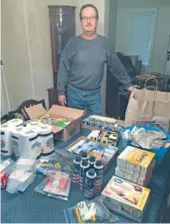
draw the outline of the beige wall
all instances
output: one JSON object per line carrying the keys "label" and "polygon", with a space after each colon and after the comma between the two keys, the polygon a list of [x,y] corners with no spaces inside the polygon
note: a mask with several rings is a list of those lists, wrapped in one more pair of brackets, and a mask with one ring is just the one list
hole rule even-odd
{"label": "beige wall", "polygon": [[47,92],[47,88],[52,87],[53,83],[52,72],[51,53],[50,30],[49,24],[48,5],[76,5],[76,0],[36,0],[2,0],[2,47],[3,45],[2,54],[2,58],[4,62],[4,74],[6,79],[10,102],[11,109],[15,109],[23,100],[30,98],[40,99],[44,98],[48,104]]}
{"label": "beige wall", "polygon": [[15,108],[21,101],[27,98],[31,98],[32,94],[29,63],[28,53],[28,49],[26,37],[26,31],[24,21],[23,0],[3,0],[2,3],[2,59],[4,63],[4,75],[6,80],[6,84],[8,89],[9,96],[11,108]]}

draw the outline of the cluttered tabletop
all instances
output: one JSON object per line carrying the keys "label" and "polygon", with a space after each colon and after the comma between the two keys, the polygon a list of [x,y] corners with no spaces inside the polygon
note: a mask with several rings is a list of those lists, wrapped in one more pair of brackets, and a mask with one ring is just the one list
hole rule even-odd
{"label": "cluttered tabletop", "polygon": [[[93,223],[131,223],[135,222],[150,223],[157,223],[161,221],[163,211],[168,210],[166,200],[170,191],[170,152],[169,148],[170,144],[170,136],[166,130],[157,125],[155,127],[150,125],[123,127],[122,123],[105,117],[94,116],[80,121],[81,127],[79,131],[70,132],[69,123],[63,125],[60,119],[64,133],[57,136],[54,140],[54,145],[47,137],[51,136],[51,130],[45,130],[49,124],[42,124],[33,122],[28,124],[29,128],[24,126],[19,129],[27,128],[27,132],[31,132],[30,127],[35,128],[41,138],[41,148],[39,149],[39,144],[33,141],[32,145],[36,146],[36,150],[22,154],[23,150],[23,142],[28,140],[27,147],[31,140],[35,141],[34,131],[26,135],[26,131],[20,138],[19,130],[11,131],[11,126],[7,124],[1,127],[1,134],[5,133],[2,137],[9,136],[13,139],[12,144],[16,150],[5,152],[5,139],[1,139],[1,147],[3,141],[4,145],[1,151],[2,157],[0,166],[1,176],[1,219],[2,223]],[[17,141],[22,142],[21,147],[15,142]],[[43,148],[44,138],[47,143]],[[63,142],[63,137],[69,139]],[[41,126],[42,130],[40,131],[37,126]],[[38,148],[41,155],[38,155],[37,150]],[[71,128],[78,131],[76,122],[76,128]],[[32,158],[35,152],[36,158]],[[10,135],[10,130],[13,134]]]}

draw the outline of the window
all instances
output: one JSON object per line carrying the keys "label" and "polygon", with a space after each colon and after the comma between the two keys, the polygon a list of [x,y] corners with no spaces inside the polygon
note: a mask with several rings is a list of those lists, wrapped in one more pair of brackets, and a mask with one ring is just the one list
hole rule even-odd
{"label": "window", "polygon": [[155,16],[155,12],[143,12],[141,11],[137,12],[133,11],[135,12],[131,12],[130,23],[130,36],[129,40],[130,40],[129,46],[130,48],[131,54],[135,55],[139,55],[139,59],[142,60],[143,64],[148,65],[149,63],[153,43],[154,39],[154,34]]}
{"label": "window", "polygon": [[151,63],[151,58],[153,50],[154,41],[155,35],[156,22],[157,14],[157,10],[153,8],[149,8],[151,9],[119,9],[118,12],[117,22],[116,35],[116,51],[121,52],[127,55],[138,55],[140,60],[141,60],[144,65],[150,65]]}

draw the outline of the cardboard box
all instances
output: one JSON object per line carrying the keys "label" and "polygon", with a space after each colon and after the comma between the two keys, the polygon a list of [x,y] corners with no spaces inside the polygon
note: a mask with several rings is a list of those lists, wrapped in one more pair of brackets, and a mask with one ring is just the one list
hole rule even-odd
{"label": "cardboard box", "polygon": [[[124,126],[124,121],[116,120],[117,119],[101,116],[96,115],[92,115],[87,118],[94,119],[95,119],[106,122],[107,123],[115,125],[114,124],[116,123],[121,126]],[[94,130],[98,129],[99,130],[103,130],[103,127],[99,128],[94,127],[96,126],[87,125],[82,122],[82,128],[88,129],[90,130]]]}
{"label": "cardboard box", "polygon": [[141,222],[147,205],[150,193],[150,189],[140,186],[124,180],[124,179],[113,176],[103,191],[101,195],[105,205],[111,210],[115,211],[125,216],[138,222]]}
{"label": "cardboard box", "polygon": [[[97,147],[101,147],[101,150],[103,147],[103,152],[104,152],[102,157],[101,160],[104,166],[104,172],[106,172],[113,159],[117,153],[118,152],[118,148],[113,146],[101,146],[96,143],[91,141],[84,136],[79,137],[75,142],[74,142],[68,146],[67,146],[66,150],[70,152],[70,153],[75,155],[76,154],[75,152],[79,153],[77,152],[79,151],[76,150],[80,148],[82,151],[83,149],[79,147],[82,144],[78,144],[86,141],[89,141],[89,148],[93,149],[94,151],[95,149],[95,145],[97,145]],[[85,147],[87,146],[88,149],[88,145],[85,146]]]}
{"label": "cardboard box", "polygon": [[51,118],[57,119],[58,118],[66,118],[71,122],[64,128],[60,127],[53,124],[51,124],[55,139],[63,141],[67,141],[80,132],[81,128],[81,117],[83,116],[84,112],[83,110],[80,110],[67,107],[63,107],[58,105],[54,105],[47,111],[46,112],[45,108],[40,104],[25,108],[25,110],[31,120],[37,120],[41,117],[47,114],[49,114]]}
{"label": "cardboard box", "polygon": [[[151,152],[144,150],[139,149],[134,147],[129,146],[118,156],[117,161],[118,168],[119,167],[125,167],[125,171],[128,173],[134,172],[133,171],[133,170],[137,173],[139,173],[139,175],[144,176],[153,169],[153,165],[155,157],[155,154]],[[130,172],[127,171],[130,170]]]}

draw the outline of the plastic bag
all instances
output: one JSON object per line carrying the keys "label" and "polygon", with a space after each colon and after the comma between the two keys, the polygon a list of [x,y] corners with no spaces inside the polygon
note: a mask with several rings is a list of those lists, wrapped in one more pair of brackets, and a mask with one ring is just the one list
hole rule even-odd
{"label": "plastic bag", "polygon": [[52,158],[50,158],[40,159],[36,164],[36,171],[45,175],[48,175],[54,171],[60,171],[65,172],[69,174],[71,174],[73,170],[73,157],[70,153],[65,150],[57,150],[54,154]]}
{"label": "plastic bag", "polygon": [[67,223],[99,223],[103,222],[108,223],[112,223],[116,222],[116,218],[106,207],[103,203],[102,199],[99,197],[98,197],[93,200],[89,201],[82,201],[78,203],[74,206],[70,208],[64,210],[64,212],[65,218]]}
{"label": "plastic bag", "polygon": [[69,192],[70,192],[71,180],[68,174],[64,172],[58,171],[56,171],[55,174],[48,176],[35,188],[35,191],[48,196],[51,197],[66,200],[68,200]]}
{"label": "plastic bag", "polygon": [[26,171],[34,171],[35,169],[36,160],[34,159],[20,158],[19,158],[16,163],[15,167],[16,169],[20,169]]}
{"label": "plastic bag", "polygon": [[0,186],[1,188],[5,188],[7,183],[8,177],[9,175],[12,171],[14,169],[15,163],[12,159],[9,158],[9,159],[2,161],[1,159],[0,170]]}
{"label": "plastic bag", "polygon": [[8,179],[7,187],[6,189],[8,193],[13,194],[17,193],[19,191],[24,192],[29,185],[34,181],[35,177],[36,177],[35,172],[26,171],[18,169],[17,169],[13,171],[10,175]]}
{"label": "plastic bag", "polygon": [[13,194],[17,193],[19,191],[24,192],[29,185],[33,182],[36,176],[35,171],[35,161],[37,160],[31,159],[22,158],[18,159],[15,165],[13,170],[9,176],[7,185],[7,189],[6,189],[8,193]]}
{"label": "plastic bag", "polygon": [[0,172],[5,172],[8,176],[12,171],[14,169],[15,161],[13,161],[13,160],[9,158],[9,159],[2,161],[1,160],[0,168]]}

